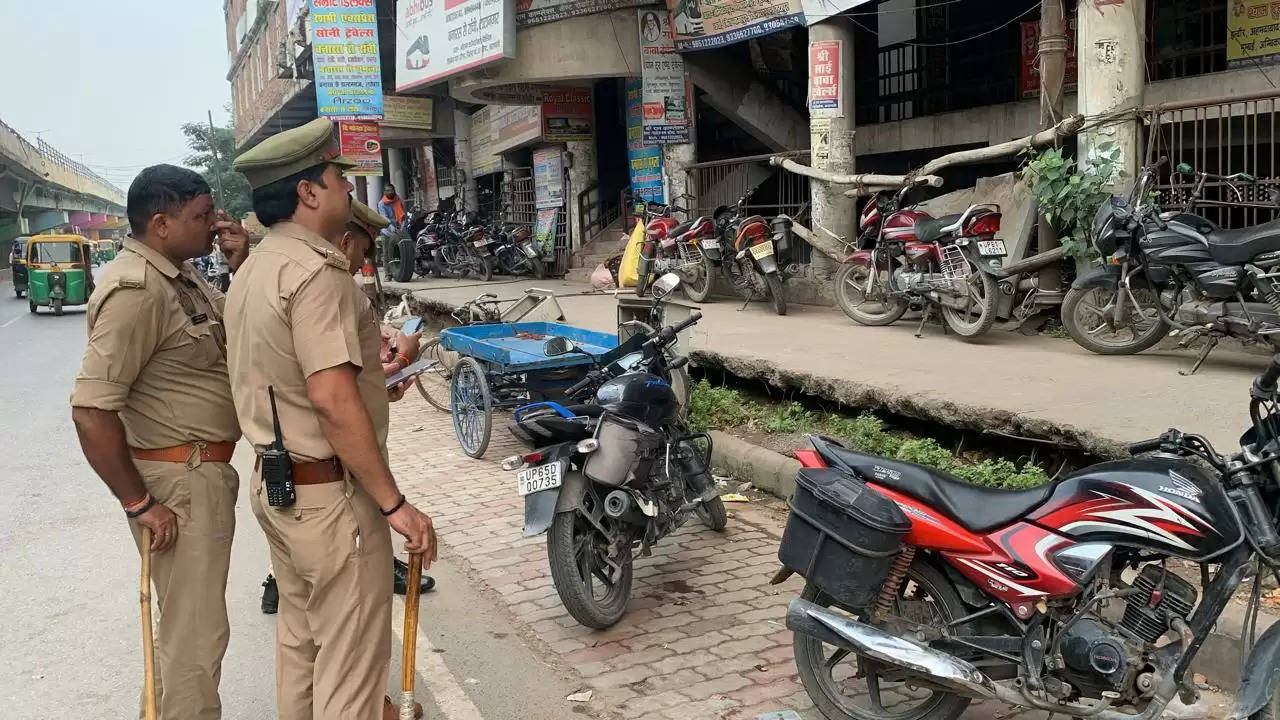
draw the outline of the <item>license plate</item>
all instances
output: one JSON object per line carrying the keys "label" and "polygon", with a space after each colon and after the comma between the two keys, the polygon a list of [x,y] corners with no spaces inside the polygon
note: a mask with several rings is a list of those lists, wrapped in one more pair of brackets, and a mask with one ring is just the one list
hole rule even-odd
{"label": "license plate", "polygon": [[750,246],[749,250],[752,256],[758,260],[772,256],[774,253],[773,241],[764,241],[760,243]]}
{"label": "license plate", "polygon": [[562,464],[559,461],[526,469],[518,473],[516,478],[518,494],[522,496],[537,492],[556,488],[562,486]]}
{"label": "license plate", "polygon": [[473,245],[478,248],[484,247],[487,243],[487,240],[482,239],[480,240],[473,241]]}
{"label": "license plate", "polygon": [[528,258],[537,258],[537,252],[532,246],[528,245],[522,246],[522,250]]}
{"label": "license plate", "polygon": [[702,241],[702,247],[709,249],[720,249],[720,244],[718,240],[713,238],[708,238],[703,240]]}
{"label": "license plate", "polygon": [[675,245],[675,239],[670,237],[666,237],[660,241],[663,248],[667,248],[671,247]]}
{"label": "license plate", "polygon": [[1007,255],[1005,242],[1002,240],[977,241],[980,256],[1003,256]]}

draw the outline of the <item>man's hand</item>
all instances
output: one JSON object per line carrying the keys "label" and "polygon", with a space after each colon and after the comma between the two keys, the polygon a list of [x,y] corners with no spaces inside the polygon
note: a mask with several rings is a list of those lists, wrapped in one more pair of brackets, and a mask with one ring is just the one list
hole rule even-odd
{"label": "man's hand", "polygon": [[230,270],[235,273],[248,256],[250,246],[248,233],[239,222],[234,220],[223,210],[217,210],[217,220],[213,225],[213,231],[217,233],[219,246],[228,263]]}
{"label": "man's hand", "polygon": [[424,570],[437,559],[436,535],[431,518],[406,501],[398,510],[387,518],[390,526],[406,539],[405,548],[408,553],[422,553]]}
{"label": "man's hand", "polygon": [[163,504],[156,502],[152,507],[136,519],[138,523],[151,531],[151,550],[157,552],[163,551],[173,546],[178,536],[178,527],[177,516]]}
{"label": "man's hand", "polygon": [[395,345],[397,353],[405,355],[411,365],[416,360],[420,351],[420,332],[415,334],[407,335],[401,331],[397,331]]}

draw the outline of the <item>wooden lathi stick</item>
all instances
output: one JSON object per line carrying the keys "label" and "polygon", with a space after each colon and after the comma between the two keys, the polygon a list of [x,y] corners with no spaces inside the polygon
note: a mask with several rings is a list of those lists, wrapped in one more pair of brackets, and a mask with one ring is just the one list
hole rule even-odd
{"label": "wooden lathi stick", "polygon": [[141,570],[139,602],[141,613],[144,668],[144,720],[156,720],[158,716],[156,692],[156,673],[151,606],[151,530],[144,527],[141,534]]}
{"label": "wooden lathi stick", "polygon": [[407,579],[403,635],[402,678],[402,695],[399,714],[400,720],[414,720],[414,707],[415,703],[414,690],[416,671],[416,637],[418,628],[420,595],[422,571],[422,553],[411,553],[409,557]]}

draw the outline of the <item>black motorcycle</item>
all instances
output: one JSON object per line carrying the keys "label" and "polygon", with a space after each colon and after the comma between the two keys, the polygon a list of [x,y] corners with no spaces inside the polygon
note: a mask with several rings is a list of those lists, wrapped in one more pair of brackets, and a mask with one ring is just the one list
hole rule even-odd
{"label": "black motorcycle", "polygon": [[518,226],[510,229],[496,226],[491,229],[491,235],[498,239],[494,249],[494,256],[498,267],[506,274],[516,276],[528,275],[538,279],[546,278],[546,267],[528,226]]}
{"label": "black motorcycle", "polygon": [[[1091,239],[1097,251],[1111,262],[1077,279],[1063,301],[1062,323],[1076,343],[1095,353],[1106,355],[1135,354],[1155,345],[1173,330],[1178,331],[1183,348],[1202,338],[1206,342],[1188,374],[1195,372],[1222,337],[1235,337],[1247,342],[1266,342],[1280,350],[1280,220],[1237,230],[1223,230],[1211,221],[1187,211],[1160,213],[1149,198],[1161,162],[1145,167],[1128,200],[1114,196],[1101,204],[1091,224]],[[1197,173],[1196,195],[1206,181],[1255,183],[1256,179],[1244,172],[1225,177]],[[1178,172],[1194,173],[1188,165],[1180,164]]]}
{"label": "black motorcycle", "polygon": [[[688,429],[673,379],[689,361],[671,352],[679,332],[698,322],[700,313],[679,324],[634,334],[609,353],[593,359],[597,368],[565,392],[571,403],[538,402],[516,409],[512,432],[534,452],[504,459],[502,468],[517,471],[517,490],[525,499],[525,537],[548,532],[547,551],[554,585],[566,609],[580,624],[599,629],[610,627],[624,614],[631,592],[634,555],[649,556],[652,545],[695,516],[713,530],[724,530],[728,516],[710,472],[711,438]],[[582,351],[562,337],[548,339],[545,350],[548,357]],[[679,285],[678,277],[670,273],[653,284],[654,296],[659,302]]]}
{"label": "black motorcycle", "polygon": [[444,276],[461,278],[473,275],[480,280],[487,281],[492,279],[493,265],[492,253],[488,248],[490,241],[483,226],[478,221],[474,212],[460,212],[450,221],[440,228],[439,234],[443,241],[433,252],[436,263]]}
{"label": "black motorcycle", "polygon": [[798,270],[792,258],[795,246],[792,220],[784,214],[770,219],[757,215],[748,214],[746,207],[749,194],[740,198],[733,209],[717,209],[716,224],[719,236],[719,249],[722,256],[720,267],[727,281],[748,302],[757,297],[768,297],[777,315],[785,315],[787,310],[784,289],[785,280]]}

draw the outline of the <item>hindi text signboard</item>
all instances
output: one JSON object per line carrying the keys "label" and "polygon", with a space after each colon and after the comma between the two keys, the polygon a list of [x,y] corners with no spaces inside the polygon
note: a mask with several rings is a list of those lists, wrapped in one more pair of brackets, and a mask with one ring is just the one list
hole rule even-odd
{"label": "hindi text signboard", "polygon": [[398,0],[396,6],[397,41],[396,46],[396,88],[398,92],[436,83],[449,77],[515,55],[514,0]]}
{"label": "hindi text signboard", "polygon": [[641,56],[643,119],[643,140],[647,143],[674,144],[690,142],[692,125],[691,110],[692,93],[685,71],[682,58],[675,50],[671,37],[671,21],[669,13],[661,9],[638,9]]}
{"label": "hindi text signboard", "polygon": [[310,0],[310,18],[314,64],[314,82],[318,115],[324,117],[361,119],[380,119],[383,114],[383,98],[375,0]]}
{"label": "hindi text signboard", "polygon": [[355,162],[356,166],[346,173],[350,175],[367,176],[383,176],[380,130],[377,122],[339,121],[339,138],[342,155]]}

